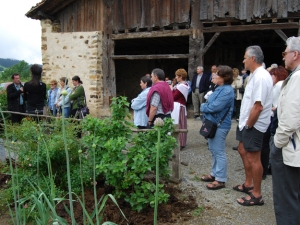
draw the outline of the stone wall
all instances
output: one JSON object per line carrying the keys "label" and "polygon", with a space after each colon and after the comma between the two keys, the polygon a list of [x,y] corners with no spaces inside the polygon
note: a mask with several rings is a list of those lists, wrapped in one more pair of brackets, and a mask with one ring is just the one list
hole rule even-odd
{"label": "stone wall", "polygon": [[57,24],[52,24],[51,20],[41,20],[42,34],[42,51],[43,71],[42,78],[45,83],[49,83],[53,79],[59,81],[60,77],[66,76],[69,81],[68,86],[73,88],[71,78],[76,75],[80,77],[83,82],[83,86],[85,90],[87,103],[90,109],[91,115],[97,117],[109,116],[110,112],[108,108],[103,108],[103,88],[102,57],[102,42],[103,36],[102,32],[85,32],[63,33],[58,33],[60,29]]}

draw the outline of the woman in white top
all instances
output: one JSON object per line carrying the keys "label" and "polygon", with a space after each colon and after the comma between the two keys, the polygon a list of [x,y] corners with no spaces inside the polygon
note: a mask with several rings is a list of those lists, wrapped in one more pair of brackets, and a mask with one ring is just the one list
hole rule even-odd
{"label": "woman in white top", "polygon": [[234,68],[232,69],[233,73],[233,79],[234,79],[232,84],[231,85],[234,90],[235,95],[234,102],[235,109],[236,121],[239,121],[240,112],[242,97],[243,99],[243,94],[239,92],[243,85],[243,77],[239,75],[239,70],[236,68]]}
{"label": "woman in white top", "polygon": [[58,91],[57,96],[55,103],[55,104],[57,108],[59,113],[61,114],[62,112],[63,97],[61,93],[64,89],[65,90],[67,91],[67,95],[65,96],[64,103],[64,117],[67,118],[70,116],[70,110],[71,112],[70,105],[70,101],[69,97],[72,91],[72,89],[67,86],[68,82],[68,80],[66,77],[62,77],[61,79],[60,77],[60,86],[61,86]]}
{"label": "woman in white top", "polygon": [[284,67],[280,66],[278,68],[274,68],[269,71],[273,81],[272,98],[273,99],[272,104],[272,114],[271,119],[270,117],[271,122],[267,130],[264,134],[262,151],[261,152],[261,161],[263,168],[263,175],[262,180],[266,179],[267,173],[268,175],[269,165],[269,157],[270,151],[269,142],[271,135],[270,128],[272,123],[273,115],[275,114],[273,114],[277,107],[277,104],[282,85],[285,79],[287,78],[288,74],[287,70]]}
{"label": "woman in white top", "polygon": [[278,68],[274,68],[269,71],[269,72],[271,75],[273,82],[273,88],[272,92],[273,98],[272,107],[272,111],[274,111],[277,107],[278,100],[281,88],[282,85],[285,79],[287,78],[288,74],[287,70],[284,67],[280,66]]}

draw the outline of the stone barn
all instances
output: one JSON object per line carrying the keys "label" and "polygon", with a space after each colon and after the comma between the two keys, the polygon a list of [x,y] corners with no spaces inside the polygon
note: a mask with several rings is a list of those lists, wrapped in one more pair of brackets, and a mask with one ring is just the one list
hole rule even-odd
{"label": "stone barn", "polygon": [[70,79],[75,75],[81,76],[87,95],[87,100],[93,116],[101,117],[110,115],[109,106],[112,97],[123,95],[127,96],[129,101],[141,91],[139,85],[140,78],[156,67],[162,68],[170,78],[174,78],[174,72],[179,68],[186,68],[191,79],[197,65],[203,65],[206,70],[210,70],[211,65],[224,64],[241,69],[245,48],[250,45],[261,45],[265,55],[265,62],[268,67],[273,63],[282,64],[281,52],[285,49],[285,41],[287,37],[300,35],[300,0],[149,0],[43,0],[27,12],[26,16],[41,21],[42,41],[43,78],[47,83],[51,79],[66,76]]}

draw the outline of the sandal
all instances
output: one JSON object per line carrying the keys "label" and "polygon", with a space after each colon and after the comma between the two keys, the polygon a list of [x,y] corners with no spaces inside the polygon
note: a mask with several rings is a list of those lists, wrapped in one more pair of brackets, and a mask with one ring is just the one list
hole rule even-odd
{"label": "sandal", "polygon": [[252,206],[256,205],[260,206],[264,205],[264,201],[262,200],[262,196],[261,196],[257,198],[251,193],[249,193],[250,198],[251,197],[248,201],[245,197],[242,198],[243,202],[236,201],[241,205],[244,206]]}
{"label": "sandal", "polygon": [[237,185],[232,188],[237,191],[246,193],[247,194],[251,193],[251,192],[253,189],[253,187],[246,187],[244,184],[244,183],[240,186],[242,186],[242,189],[239,188],[240,185]]}
{"label": "sandal", "polygon": [[215,181],[209,184],[213,185],[211,186],[206,185],[207,188],[211,190],[217,190],[223,188],[225,188],[225,182],[220,182],[215,180]]}
{"label": "sandal", "polygon": [[201,177],[201,181],[207,182],[211,182],[215,181],[215,177],[210,175],[206,175]]}

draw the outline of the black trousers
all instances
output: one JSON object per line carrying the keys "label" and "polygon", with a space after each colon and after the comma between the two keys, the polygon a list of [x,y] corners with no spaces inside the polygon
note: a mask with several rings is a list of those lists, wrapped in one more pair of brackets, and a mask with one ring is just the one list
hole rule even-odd
{"label": "black trousers", "polygon": [[[24,117],[23,115],[19,115],[17,114],[11,113],[11,119],[12,123],[20,123],[21,121]],[[19,105],[19,110],[14,110],[17,112],[25,113],[25,106],[23,105]]]}

